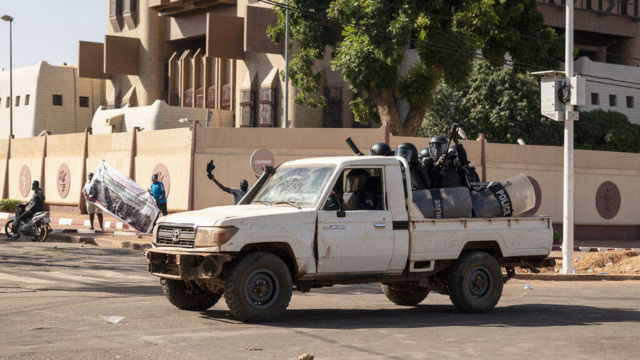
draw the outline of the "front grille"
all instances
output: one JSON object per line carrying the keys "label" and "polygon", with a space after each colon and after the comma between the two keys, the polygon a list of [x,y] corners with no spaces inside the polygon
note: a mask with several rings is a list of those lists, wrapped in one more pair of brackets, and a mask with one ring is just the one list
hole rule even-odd
{"label": "front grille", "polygon": [[[157,234],[157,246],[167,246],[178,247],[193,248],[195,244],[195,227],[192,225],[160,225]],[[179,232],[179,236],[174,235],[175,231]]]}

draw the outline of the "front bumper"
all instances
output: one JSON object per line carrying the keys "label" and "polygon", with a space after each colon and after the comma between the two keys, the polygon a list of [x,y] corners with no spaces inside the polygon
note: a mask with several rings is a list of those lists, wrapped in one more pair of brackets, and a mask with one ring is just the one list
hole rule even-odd
{"label": "front bumper", "polygon": [[211,280],[219,277],[222,271],[223,264],[234,259],[234,256],[229,254],[198,252],[188,252],[173,250],[164,250],[155,248],[146,251],[146,256],[149,263],[149,272],[153,275],[164,279],[181,280]]}

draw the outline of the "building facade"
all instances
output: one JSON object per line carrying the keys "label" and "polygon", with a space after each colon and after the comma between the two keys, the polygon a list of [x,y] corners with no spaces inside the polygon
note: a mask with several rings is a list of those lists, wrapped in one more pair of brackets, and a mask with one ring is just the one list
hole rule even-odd
{"label": "building facade", "polygon": [[[78,68],[71,66],[54,66],[45,62],[41,62],[36,65],[13,70],[13,135],[20,138],[36,136],[45,131],[49,131],[54,134],[62,134],[80,132],[91,125],[93,115],[98,108],[105,103],[104,81],[99,79],[78,78]],[[0,71],[0,138],[6,139],[9,135],[10,107],[10,71]]]}
{"label": "building facade", "polygon": [[[181,107],[191,120],[205,120],[206,111],[191,111],[186,109],[213,109],[220,119],[231,119],[235,127],[282,127],[284,119],[284,83],[280,76],[285,64],[283,44],[275,44],[268,39],[266,33],[267,27],[276,24],[277,16],[267,4],[253,0],[203,0],[199,1],[149,0],[109,0],[108,30],[103,43],[79,42],[79,72],[81,77],[106,79],[107,110],[120,109],[125,129],[140,125],[135,116],[126,116],[130,108],[151,106],[159,100],[172,107]],[[328,99],[328,108],[315,109],[293,105],[294,88],[290,86],[289,119],[291,127],[352,127],[353,117],[347,105],[354,98],[339,74],[329,70],[329,60],[325,59],[317,64],[324,76],[324,91]],[[165,118],[158,114],[156,123],[145,126],[150,130],[181,126],[175,118]],[[94,131],[105,125],[105,114],[94,119]],[[163,114],[176,114],[165,110]]]}
{"label": "building facade", "polygon": [[[640,98],[640,45],[639,26],[640,0],[611,1],[577,0],[575,4],[574,21],[574,41],[580,57],[574,62],[574,71],[585,78],[586,104],[577,109],[581,111],[600,109],[620,112],[626,115],[632,123],[640,124],[640,111],[638,102]],[[560,34],[564,33],[565,24],[564,1],[558,0],[538,0],[538,9],[545,17],[545,23],[554,28]]]}

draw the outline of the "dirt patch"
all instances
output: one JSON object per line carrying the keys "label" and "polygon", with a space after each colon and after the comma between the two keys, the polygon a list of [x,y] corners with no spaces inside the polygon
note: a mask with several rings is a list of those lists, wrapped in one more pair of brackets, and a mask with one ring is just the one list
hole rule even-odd
{"label": "dirt patch", "polygon": [[[640,252],[636,251],[624,251],[609,251],[585,253],[576,254],[574,262],[574,267],[578,274],[613,274],[636,275],[640,275]],[[540,268],[541,274],[558,273],[562,268],[562,260],[557,259],[555,268]],[[529,273],[528,269],[517,268],[517,273]]]}

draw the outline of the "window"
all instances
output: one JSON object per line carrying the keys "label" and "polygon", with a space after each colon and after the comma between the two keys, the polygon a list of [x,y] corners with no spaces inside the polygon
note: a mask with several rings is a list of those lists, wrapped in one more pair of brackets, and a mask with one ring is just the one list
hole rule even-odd
{"label": "window", "polygon": [[617,96],[615,95],[609,95],[609,106],[614,107],[618,106],[617,105]]}
{"label": "window", "polygon": [[[353,168],[344,170],[334,186],[333,191],[343,200],[346,211],[367,210],[386,210],[385,202],[383,180],[383,173],[381,168]],[[324,206],[324,210],[338,210],[334,200],[330,197]]]}
{"label": "window", "polygon": [[599,105],[599,94],[597,93],[591,93],[591,104],[594,105]]}
{"label": "window", "polygon": [[258,122],[260,127],[275,127],[275,105],[276,89],[272,88],[261,88],[260,92]]}
{"label": "window", "polygon": [[89,97],[84,96],[80,96],[79,99],[79,107],[86,108],[90,107],[89,106]]}
{"label": "window", "polygon": [[634,97],[632,96],[627,96],[626,98],[627,108],[634,108]]}
{"label": "window", "polygon": [[109,0],[109,16],[111,17],[115,17],[121,14],[122,12],[122,0]]}
{"label": "window", "polygon": [[247,90],[241,92],[241,101],[240,105],[241,113],[241,127],[251,127],[255,126],[255,91]]}
{"label": "window", "polygon": [[63,96],[61,95],[53,95],[52,100],[53,105],[56,106],[63,106]]}
{"label": "window", "polygon": [[342,87],[324,87],[324,94],[327,101],[327,104],[324,112],[323,127],[328,128],[343,128],[342,111],[343,104],[342,93]]}
{"label": "window", "polygon": [[29,105],[30,97],[30,95],[28,94],[26,95],[25,96],[25,101],[24,105],[27,106]]}
{"label": "window", "polygon": [[16,96],[15,101],[15,107],[19,107],[20,103],[20,96]]}
{"label": "window", "polygon": [[334,170],[334,166],[326,165],[305,165],[297,166],[293,165],[280,167],[275,172],[262,187],[252,202],[252,204],[261,204],[275,206],[282,206],[293,205],[301,207],[314,207],[326,187],[326,185]]}
{"label": "window", "polygon": [[9,108],[10,106],[11,101],[10,97],[7,97],[6,100],[5,104],[5,108]]}

